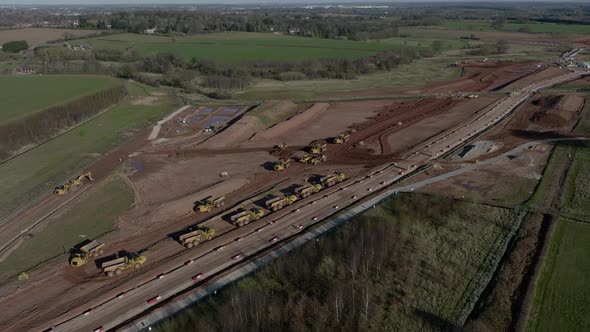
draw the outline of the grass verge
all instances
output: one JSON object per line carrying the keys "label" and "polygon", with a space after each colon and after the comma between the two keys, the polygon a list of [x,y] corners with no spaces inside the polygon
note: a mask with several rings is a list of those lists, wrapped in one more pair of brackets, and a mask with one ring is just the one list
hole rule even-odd
{"label": "grass verge", "polygon": [[0,185],[4,190],[4,194],[0,199],[0,215],[6,215],[22,203],[30,200],[45,192],[51,191],[53,187],[70,175],[93,162],[97,157],[115,147],[136,131],[147,126],[160,118],[172,109],[170,101],[164,97],[152,101],[147,105],[137,103],[138,99],[130,98],[111,110],[92,120],[87,122],[57,138],[0,165]]}
{"label": "grass verge", "polygon": [[[124,180],[117,176],[112,176],[97,187],[82,195],[81,199],[70,209],[53,217],[46,227],[37,232],[33,231],[25,241],[0,264],[0,281],[13,277],[21,272],[30,270],[41,263],[66,252],[70,248],[86,239],[92,239],[112,230],[115,218],[133,203],[133,191],[127,185]],[[64,260],[63,265],[68,264]]]}
{"label": "grass verge", "polygon": [[590,289],[587,282],[590,277],[590,232],[590,224],[577,222],[563,218],[559,222],[552,238],[541,276],[537,285],[537,291],[533,305],[532,317],[529,321],[528,331],[588,331],[590,327],[590,319],[586,309],[590,307]]}

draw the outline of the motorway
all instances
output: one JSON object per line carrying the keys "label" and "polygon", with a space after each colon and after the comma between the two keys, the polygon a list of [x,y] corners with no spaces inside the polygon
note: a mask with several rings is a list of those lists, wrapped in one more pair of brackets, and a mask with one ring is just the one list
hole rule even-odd
{"label": "motorway", "polygon": [[[574,79],[589,73],[577,70],[521,89],[519,93],[506,97],[475,119],[449,130],[410,152],[406,161],[382,166],[373,170],[366,176],[349,179],[334,187],[326,189],[276,213],[271,214],[236,231],[225,233],[187,253],[194,252],[194,257],[178,262],[177,267],[151,280],[132,289],[122,290],[120,295],[90,308],[82,308],[73,316],[55,324],[53,331],[98,331],[111,329],[147,310],[162,301],[175,295],[185,289],[199,284],[205,278],[216,274],[263,250],[280,243],[282,239],[286,239],[332,215],[343,207],[351,205],[360,199],[388,186],[419,167],[430,162],[450,150],[460,146],[467,140],[483,132],[502,120],[537,90]],[[236,239],[238,232],[241,237]]]}

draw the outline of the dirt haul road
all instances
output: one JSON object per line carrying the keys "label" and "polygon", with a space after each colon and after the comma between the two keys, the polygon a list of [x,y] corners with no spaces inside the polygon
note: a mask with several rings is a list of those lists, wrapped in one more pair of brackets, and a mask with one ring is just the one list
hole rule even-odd
{"label": "dirt haul road", "polygon": [[[256,222],[218,237],[192,250],[186,250],[167,265],[166,275],[153,278],[130,288],[119,288],[120,293],[126,292],[123,296],[115,296],[103,303],[98,303],[88,299],[87,305],[71,311],[48,324],[53,324],[56,331],[75,331],[114,327],[177,293],[181,289],[194,285],[193,276],[199,282],[201,273],[209,275],[214,274],[285,238],[317,221],[329,216],[342,207],[387,186],[419,166],[439,157],[438,151],[444,152],[464,144],[465,140],[487,130],[500,121],[537,90],[577,78],[588,73],[582,71],[563,74],[552,79],[537,83],[523,89],[518,94],[507,97],[486,113],[467,123],[451,129],[410,153],[409,160],[393,165],[388,165],[364,178],[351,179],[340,185],[321,192],[297,203],[291,207],[269,215]],[[43,330],[49,326],[45,325],[37,328]],[[290,211],[300,209],[297,213]]]}

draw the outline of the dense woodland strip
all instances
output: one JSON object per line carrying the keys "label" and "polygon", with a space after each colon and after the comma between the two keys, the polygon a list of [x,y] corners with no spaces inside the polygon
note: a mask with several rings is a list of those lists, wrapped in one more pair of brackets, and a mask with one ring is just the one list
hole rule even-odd
{"label": "dense woodland strip", "polygon": [[45,140],[54,136],[60,132],[84,121],[95,115],[106,108],[117,103],[128,94],[126,89],[122,84],[60,105],[50,107],[42,111],[34,113],[17,120],[0,125],[0,159],[6,159],[25,146],[37,144]]}

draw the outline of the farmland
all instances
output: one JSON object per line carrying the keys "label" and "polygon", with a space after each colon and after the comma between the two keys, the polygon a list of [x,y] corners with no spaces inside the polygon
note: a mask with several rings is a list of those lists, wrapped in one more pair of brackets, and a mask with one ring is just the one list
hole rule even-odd
{"label": "farmland", "polygon": [[[466,298],[477,288],[480,275],[487,273],[489,260],[504,240],[508,228],[516,217],[512,211],[434,197],[404,195],[381,203],[378,207],[355,218],[348,224],[314,243],[307,244],[225,290],[220,296],[212,297],[159,326],[164,331],[179,331],[195,325],[207,330],[224,330],[239,327],[255,328],[281,326],[294,330],[311,326],[326,330],[336,327],[357,330],[426,330],[448,328],[464,307]],[[271,313],[256,321],[257,312]]]}
{"label": "farmland", "polygon": [[102,31],[96,30],[64,29],[49,28],[26,28],[22,29],[18,29],[0,30],[0,44],[10,41],[17,40],[26,40],[30,48],[31,47],[35,47],[46,43],[52,41],[63,39],[65,34],[71,35],[77,37],[82,37],[98,33]]}
{"label": "farmland", "polygon": [[[505,31],[538,33],[552,33],[575,34],[585,34],[590,33],[590,25],[572,24],[540,23],[521,23],[508,21],[498,30]],[[474,31],[487,31],[494,30],[491,21],[465,20],[460,21],[448,21],[440,25],[434,27],[439,28],[443,28],[463,30]]]}
{"label": "farmland", "polygon": [[[379,42],[361,42],[355,41],[309,38],[263,33],[245,33],[230,32],[226,33],[216,33],[201,35],[176,37],[123,34],[83,40],[98,49],[107,48],[136,50],[141,55],[158,52],[170,52],[189,59],[208,59],[223,62],[234,63],[247,60],[300,60],[317,58],[340,57],[352,58],[372,55],[379,51],[404,47],[430,48],[433,39],[412,39],[406,40],[402,38],[390,39]],[[446,48],[458,48],[464,45],[458,41],[450,41],[444,44]]]}
{"label": "farmland", "polygon": [[2,111],[0,114],[0,123],[12,121],[29,114],[40,111],[54,105],[62,104],[85,95],[89,95],[101,90],[114,86],[122,82],[108,77],[86,76],[59,76],[0,76],[0,100],[2,104]]}

